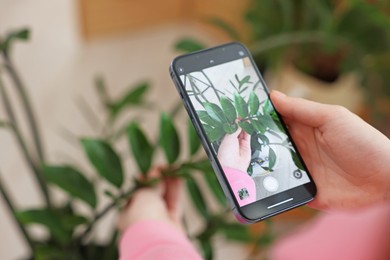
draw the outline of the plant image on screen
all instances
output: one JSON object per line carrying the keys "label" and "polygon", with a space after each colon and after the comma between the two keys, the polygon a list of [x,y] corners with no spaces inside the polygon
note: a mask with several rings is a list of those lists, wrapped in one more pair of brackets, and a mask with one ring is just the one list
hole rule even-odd
{"label": "plant image on screen", "polygon": [[[308,177],[298,155],[269,99],[263,82],[257,74],[249,58],[243,58],[210,67],[181,76],[182,81],[191,102],[198,116],[203,129],[216,154],[226,176],[237,199],[242,206],[303,184],[309,182]],[[229,168],[240,171],[240,177],[236,174],[231,175]],[[242,156],[243,146],[246,151],[246,155]],[[246,193],[242,188],[247,188]],[[245,199],[248,195],[251,199]]]}
{"label": "plant image on screen", "polygon": [[[211,82],[202,82],[216,94],[219,98],[219,104],[210,102],[204,94],[205,90],[200,91],[195,82],[201,81],[194,76],[188,75],[188,79],[191,87],[190,96],[194,96],[203,106],[203,110],[196,110],[208,137],[217,151],[222,138],[227,134],[233,134],[239,127],[251,136],[252,160],[247,172],[251,175],[253,172],[253,166],[257,164],[266,171],[273,171],[277,159],[276,154],[272,146],[276,145],[284,147],[290,151],[293,160],[295,164],[299,169],[304,170],[293,147],[284,134],[280,133],[285,131],[269,99],[260,102],[260,101],[254,90],[260,85],[258,80],[255,84],[248,75],[240,80],[236,74],[230,82],[235,91],[230,97],[217,90]],[[256,156],[259,151],[267,151],[266,156],[262,157]],[[249,96],[245,101],[243,93],[251,89]],[[269,135],[273,136],[279,141],[275,142],[270,141]]]}

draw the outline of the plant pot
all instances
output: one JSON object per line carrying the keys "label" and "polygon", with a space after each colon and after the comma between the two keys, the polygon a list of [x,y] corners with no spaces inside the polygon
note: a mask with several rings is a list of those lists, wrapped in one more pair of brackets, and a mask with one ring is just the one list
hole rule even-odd
{"label": "plant pot", "polygon": [[265,76],[267,84],[271,89],[275,89],[281,91],[290,96],[300,97],[322,103],[342,105],[355,113],[359,113],[363,107],[364,101],[363,91],[359,84],[359,78],[355,73],[341,74],[334,82],[330,83],[319,80],[302,72],[292,65],[283,65],[277,70],[271,70],[267,71]]}

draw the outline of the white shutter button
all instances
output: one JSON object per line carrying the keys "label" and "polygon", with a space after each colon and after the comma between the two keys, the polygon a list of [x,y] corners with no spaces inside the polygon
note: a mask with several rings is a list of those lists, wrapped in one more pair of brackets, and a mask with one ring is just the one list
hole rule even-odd
{"label": "white shutter button", "polygon": [[278,190],[279,187],[279,183],[277,179],[271,176],[266,176],[263,181],[263,185],[266,190],[270,192],[274,192]]}

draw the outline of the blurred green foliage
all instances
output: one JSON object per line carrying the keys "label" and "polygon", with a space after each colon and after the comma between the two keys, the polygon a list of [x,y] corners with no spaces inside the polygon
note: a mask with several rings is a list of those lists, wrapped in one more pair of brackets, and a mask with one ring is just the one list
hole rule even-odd
{"label": "blurred green foliage", "polygon": [[[358,75],[365,90],[368,101],[385,94],[390,98],[390,35],[390,9],[388,1],[384,0],[373,1],[357,0],[319,0],[315,1],[303,0],[250,0],[247,10],[242,16],[250,30],[250,39],[247,43],[258,65],[261,70],[287,63],[291,63],[305,72],[325,81],[331,82],[337,79],[340,74],[347,72],[353,72]],[[233,40],[241,40],[245,38],[236,29],[221,21],[210,20],[210,22],[231,36]],[[181,44],[179,40],[176,46],[180,50],[191,51],[185,46],[193,46],[204,47],[204,45],[195,39],[190,40],[186,38],[186,45]]]}
{"label": "blurred green foliage", "polygon": [[[205,224],[203,229],[191,237],[203,250],[205,259],[213,259],[213,237],[221,233],[227,238],[260,245],[262,234],[256,237],[249,234],[248,226],[238,226],[231,218],[225,197],[208,160],[200,152],[200,142],[189,120],[186,135],[180,136],[176,126],[174,114],[147,109],[147,95],[151,85],[147,82],[142,82],[131,87],[118,98],[112,98],[109,93],[109,89],[103,77],[97,77],[95,81],[96,92],[103,110],[97,115],[91,110],[82,112],[87,122],[92,122],[92,117],[103,117],[105,123],[96,127],[100,128],[100,136],[76,138],[94,172],[93,178],[75,165],[52,164],[46,158],[43,145],[44,139],[37,125],[33,107],[28,96],[28,92],[12,62],[10,52],[12,44],[20,40],[28,40],[30,34],[28,29],[21,29],[10,33],[0,40],[0,49],[3,65],[8,69],[0,71],[0,105],[4,108],[6,118],[0,118],[0,127],[4,130],[8,130],[15,136],[16,144],[20,147],[26,162],[39,185],[39,189],[45,199],[43,206],[31,208],[19,208],[12,199],[0,176],[0,194],[4,200],[30,250],[32,259],[118,259],[117,245],[118,235],[114,225],[110,231],[111,235],[106,243],[99,244],[91,233],[102,219],[110,212],[119,210],[136,191],[142,187],[155,185],[167,178],[184,178],[191,201]],[[118,122],[129,108],[134,109],[143,109],[142,113],[160,113],[160,124],[157,136],[152,137],[141,125],[137,118],[132,118],[123,126],[118,126]],[[126,172],[123,166],[128,154],[120,154],[115,147],[121,141],[128,141],[130,154],[135,164],[131,167],[139,171],[138,175],[125,184]],[[150,179],[147,174],[156,162],[155,153],[160,150],[165,156],[165,165],[162,176]],[[48,233],[47,237],[34,237],[27,228],[32,225],[41,225]],[[55,187],[62,191],[67,199],[65,203],[53,202],[50,187]],[[14,111],[20,106],[25,107],[24,113],[27,129],[21,130],[20,118],[16,118]],[[203,197],[205,188],[209,189],[218,205],[217,209],[211,211],[210,202]],[[22,96],[20,104],[9,99],[9,91],[16,91],[16,95]],[[1,80],[6,74],[10,74],[12,84],[5,86]],[[87,205],[86,211],[80,212],[75,207],[75,202]],[[107,183],[109,188],[103,191],[97,187],[99,183]],[[100,198],[106,195],[110,202],[103,205]],[[188,151],[182,151],[184,141],[190,145]],[[186,48],[196,48],[191,42]],[[85,103],[82,108],[86,110],[89,105]],[[29,140],[29,136],[34,136],[33,141]],[[41,156],[36,156],[38,150]],[[199,184],[204,181],[205,186]]]}

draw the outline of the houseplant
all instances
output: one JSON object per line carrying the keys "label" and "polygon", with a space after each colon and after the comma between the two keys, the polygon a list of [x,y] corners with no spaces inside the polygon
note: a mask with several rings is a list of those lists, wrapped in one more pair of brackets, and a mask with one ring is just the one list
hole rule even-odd
{"label": "houseplant", "polygon": [[[100,126],[102,130],[100,137],[76,137],[81,148],[85,153],[85,158],[94,170],[94,180],[75,164],[52,164],[46,158],[44,139],[37,123],[35,111],[25,86],[12,61],[11,48],[16,42],[29,40],[29,29],[21,29],[0,37],[0,47],[2,68],[0,72],[0,87],[1,105],[5,112],[6,117],[0,119],[0,126],[3,131],[10,131],[15,138],[15,142],[20,148],[24,159],[36,181],[39,191],[42,195],[44,206],[37,208],[17,208],[9,192],[12,187],[6,187],[2,181],[1,175],[9,173],[0,172],[0,193],[30,250],[30,257],[36,259],[117,259],[117,246],[118,234],[113,226],[110,232],[108,243],[100,244],[96,242],[92,232],[100,221],[110,212],[119,210],[137,189],[156,184],[162,179],[172,176],[182,178],[186,183],[189,196],[204,225],[196,234],[189,234],[191,239],[202,249],[206,259],[213,259],[213,249],[212,240],[217,235],[222,235],[229,239],[254,244],[252,254],[255,254],[260,246],[267,246],[274,236],[266,224],[264,232],[257,235],[252,234],[246,226],[240,225],[231,219],[226,201],[208,161],[199,149],[200,144],[192,125],[188,122],[188,130],[185,137],[180,137],[175,125],[175,112],[163,113],[153,110],[146,110],[142,113],[160,113],[159,135],[151,138],[134,117],[123,126],[118,126],[117,122],[124,114],[127,108],[143,109],[150,85],[148,82],[143,82],[131,88],[118,98],[112,98],[103,77],[98,77],[95,81],[96,92],[102,107],[101,115],[105,117],[105,124]],[[125,155],[119,154],[116,146],[122,141],[127,142],[139,173],[127,186],[124,181],[127,175],[123,166]],[[159,150],[165,155],[165,165],[162,177],[153,179],[147,178],[148,170],[156,163],[154,154]],[[40,224],[49,234],[43,237],[34,237],[27,227]],[[209,201],[204,198],[201,190],[208,187],[218,206],[214,211],[210,209]],[[55,187],[62,191],[65,197],[65,203],[53,200],[51,187]],[[28,128],[22,130],[21,119],[16,117],[15,108],[22,107]],[[11,91],[20,97],[21,103],[14,103],[8,96]],[[6,75],[10,77],[12,84],[6,86],[1,79]],[[97,187],[103,181],[109,188],[103,191]],[[189,143],[188,151],[183,151],[183,138]],[[74,204],[81,204],[88,210],[81,212]],[[110,200],[106,205],[99,201],[105,195]],[[201,178],[206,183],[206,187],[200,187]],[[25,131],[32,135],[24,135]]]}
{"label": "houseplant", "polygon": [[[287,1],[259,0],[250,0],[247,9],[242,17],[247,23],[250,32],[248,46],[261,70],[276,71],[276,77],[281,77],[285,71],[277,73],[286,67],[292,67],[307,74],[324,83],[323,86],[330,86],[339,79],[341,75],[352,73],[357,76],[356,84],[363,86],[364,96],[371,106],[375,108],[377,104],[373,101],[384,96],[390,97],[390,92],[388,72],[390,68],[390,20],[388,16],[389,6],[387,1],[375,1],[353,0],[334,1],[330,0],[312,1],[291,0]],[[240,31],[221,20],[212,19],[213,24],[223,30],[235,41],[249,38],[241,36]],[[177,43],[176,47],[181,50],[188,51],[203,47],[205,45],[193,39],[184,39]]]}

